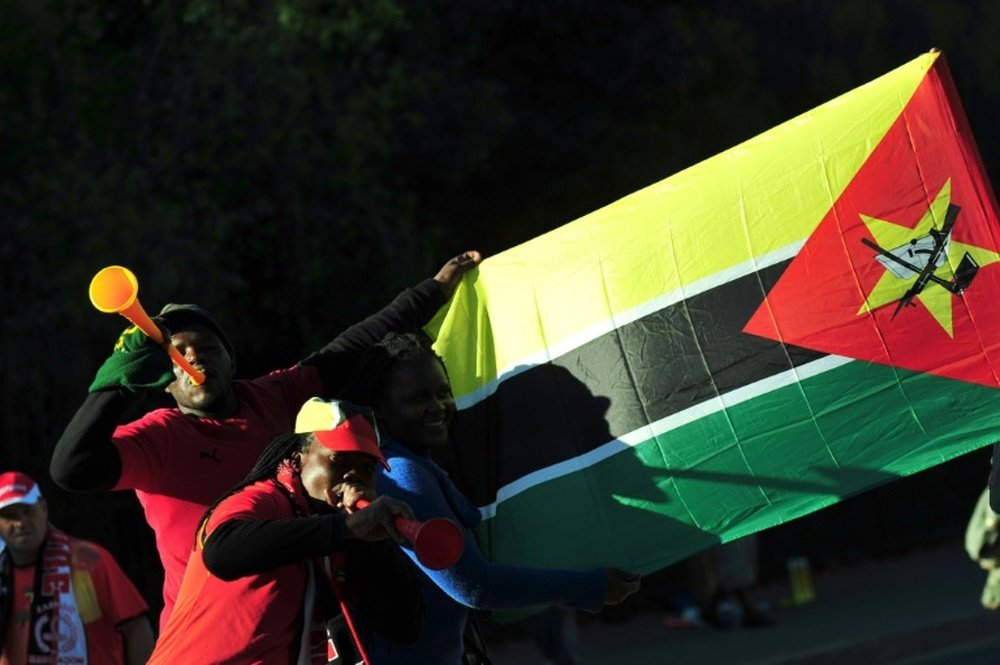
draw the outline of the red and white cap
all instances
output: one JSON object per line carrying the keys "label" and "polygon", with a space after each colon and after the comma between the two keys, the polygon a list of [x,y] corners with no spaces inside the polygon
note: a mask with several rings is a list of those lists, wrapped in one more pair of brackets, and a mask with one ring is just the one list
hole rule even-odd
{"label": "red and white cap", "polygon": [[359,452],[373,457],[389,470],[389,465],[379,447],[379,439],[373,415],[369,408],[337,400],[324,400],[318,397],[313,397],[304,404],[297,415],[295,427],[295,433],[312,433],[321,445],[334,452]]}
{"label": "red and white cap", "polygon": [[24,473],[15,471],[0,473],[0,510],[10,505],[21,503],[28,504],[36,504],[42,497],[38,486],[34,480]]}

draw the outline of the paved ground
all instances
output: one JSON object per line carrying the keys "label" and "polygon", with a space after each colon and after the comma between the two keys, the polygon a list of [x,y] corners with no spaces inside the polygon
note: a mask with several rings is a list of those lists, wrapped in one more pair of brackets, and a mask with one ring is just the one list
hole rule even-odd
{"label": "paved ground", "polygon": [[[660,613],[650,610],[616,623],[591,619],[580,623],[580,665],[698,664],[803,665],[980,665],[1000,662],[1000,614],[984,611],[978,601],[985,575],[965,554],[960,542],[944,546],[910,553],[906,557],[861,565],[812,577],[817,597],[813,602],[778,610],[775,627],[722,631],[706,628],[665,629]],[[490,646],[495,665],[528,665],[545,662],[531,644],[523,640],[509,640]],[[761,589],[757,595],[778,602],[790,595],[786,584]]]}

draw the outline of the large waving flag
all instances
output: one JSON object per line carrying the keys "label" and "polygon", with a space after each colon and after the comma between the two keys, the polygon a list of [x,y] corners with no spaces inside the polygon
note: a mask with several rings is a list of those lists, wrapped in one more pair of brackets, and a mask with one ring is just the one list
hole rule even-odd
{"label": "large waving flag", "polygon": [[649,573],[715,543],[731,540],[815,511],[861,491],[932,466],[994,441],[1000,404],[1000,243],[997,207],[943,57],[936,50],[747,142],[584,217],[485,261],[433,326],[460,405],[454,460],[486,517],[479,536],[494,561],[567,566],[611,564]]}

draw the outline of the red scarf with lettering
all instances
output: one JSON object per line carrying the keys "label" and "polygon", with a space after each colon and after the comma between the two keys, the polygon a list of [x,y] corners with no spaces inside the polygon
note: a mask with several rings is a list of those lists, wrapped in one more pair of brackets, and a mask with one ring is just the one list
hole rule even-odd
{"label": "red scarf with lettering", "polygon": [[[30,616],[27,662],[39,665],[87,665],[88,657],[84,624],[79,614],[72,586],[71,554],[68,535],[49,525],[40,561],[36,562]],[[6,631],[10,628],[14,588],[13,563],[9,552],[0,550],[0,649],[6,638]]]}

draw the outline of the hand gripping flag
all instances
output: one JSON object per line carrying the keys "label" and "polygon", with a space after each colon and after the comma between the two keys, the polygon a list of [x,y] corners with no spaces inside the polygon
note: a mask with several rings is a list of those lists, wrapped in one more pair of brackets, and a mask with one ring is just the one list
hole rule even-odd
{"label": "hand gripping flag", "polygon": [[791,520],[883,483],[927,468],[992,442],[1000,401],[1000,241],[997,207],[942,54],[933,51],[869,83],[713,158],[482,263],[431,328],[451,375],[459,407],[453,460],[486,517],[478,536],[493,561],[568,566],[610,564],[649,573],[702,549]]}

